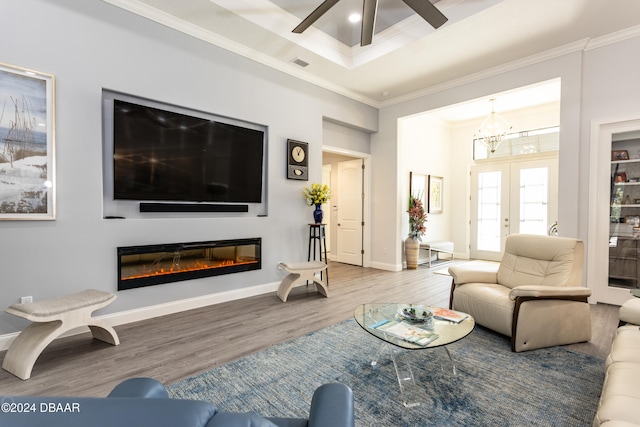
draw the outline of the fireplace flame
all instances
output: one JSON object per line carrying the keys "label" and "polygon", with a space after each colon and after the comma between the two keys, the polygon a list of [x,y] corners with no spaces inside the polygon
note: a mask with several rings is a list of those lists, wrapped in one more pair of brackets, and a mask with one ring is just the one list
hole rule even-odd
{"label": "fireplace flame", "polygon": [[192,272],[219,268],[237,265],[243,265],[256,264],[258,260],[246,260],[248,261],[226,259],[224,260],[206,262],[198,261],[191,263],[175,263],[169,268],[160,267],[152,271],[137,272],[128,274],[125,276],[123,271],[123,276],[120,280],[130,280],[153,277],[182,273]]}

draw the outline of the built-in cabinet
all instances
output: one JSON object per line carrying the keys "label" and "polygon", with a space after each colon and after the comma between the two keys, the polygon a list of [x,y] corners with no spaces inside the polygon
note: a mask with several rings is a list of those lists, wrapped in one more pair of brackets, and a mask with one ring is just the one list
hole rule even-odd
{"label": "built-in cabinet", "polygon": [[609,263],[609,284],[613,286],[635,288],[640,287],[640,141],[630,145],[631,141],[621,141],[612,143],[611,179],[610,218]]}

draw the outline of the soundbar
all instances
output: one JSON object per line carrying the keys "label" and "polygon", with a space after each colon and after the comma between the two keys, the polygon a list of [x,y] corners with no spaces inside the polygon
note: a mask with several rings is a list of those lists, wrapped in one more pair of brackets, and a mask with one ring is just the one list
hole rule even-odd
{"label": "soundbar", "polygon": [[248,205],[234,205],[218,204],[200,203],[194,204],[172,203],[161,203],[141,202],[139,206],[140,212],[248,212]]}

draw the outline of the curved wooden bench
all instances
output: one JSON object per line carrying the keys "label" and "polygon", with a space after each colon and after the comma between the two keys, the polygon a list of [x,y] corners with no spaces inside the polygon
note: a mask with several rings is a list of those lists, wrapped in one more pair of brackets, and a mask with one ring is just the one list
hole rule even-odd
{"label": "curved wooden bench", "polygon": [[293,287],[310,281],[314,283],[318,292],[328,298],[328,287],[316,274],[321,272],[327,268],[327,264],[319,261],[312,261],[308,262],[298,262],[292,263],[280,262],[277,267],[291,273],[282,280],[277,292],[277,296],[285,303],[289,293]]}
{"label": "curved wooden bench", "polygon": [[7,308],[6,312],[29,320],[33,322],[23,330],[10,346],[4,358],[2,368],[23,380],[29,379],[35,362],[42,352],[51,342],[62,334],[77,327],[88,326],[94,338],[115,345],[119,345],[119,339],[114,329],[103,321],[91,317],[92,312],[108,305],[115,300],[116,296],[108,292],[96,290],[87,290],[74,294],[26,304],[14,304]]}

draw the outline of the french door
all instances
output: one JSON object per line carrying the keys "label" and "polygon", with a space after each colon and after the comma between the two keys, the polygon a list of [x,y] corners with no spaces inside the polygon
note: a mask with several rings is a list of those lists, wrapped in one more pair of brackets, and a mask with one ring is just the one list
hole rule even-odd
{"label": "french door", "polygon": [[481,165],[471,167],[471,199],[470,254],[471,258],[498,261],[502,258],[505,240],[508,235],[517,233],[546,235],[550,226],[557,218],[558,161],[556,157],[545,159]]}

